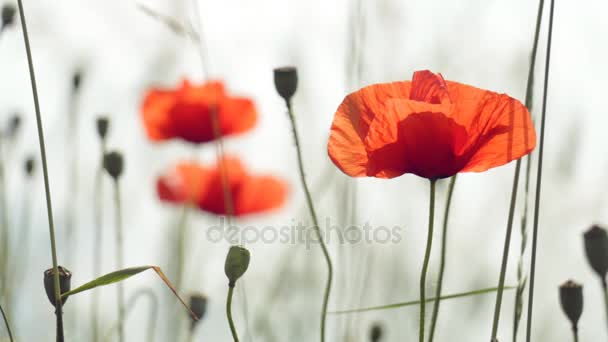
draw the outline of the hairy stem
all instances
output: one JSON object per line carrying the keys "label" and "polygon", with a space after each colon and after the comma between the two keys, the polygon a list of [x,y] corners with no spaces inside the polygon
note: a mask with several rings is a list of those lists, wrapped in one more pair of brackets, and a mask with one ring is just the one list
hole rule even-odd
{"label": "hairy stem", "polygon": [[[46,153],[40,108],[33,64],[33,60],[31,50],[22,0],[18,0],[18,4],[24,40],[28,61],[28,65],[33,96],[35,108],[38,136],[43,171],[47,211],[53,268],[54,278],[55,302],[61,303],[60,287],[58,266],[53,218],[52,206],[49,181],[47,163]],[[57,324],[57,342],[63,342],[62,310],[56,310]]]}
{"label": "hairy stem", "polygon": [[451,179],[449,185],[443,221],[441,251],[441,256],[437,286],[435,294],[435,298],[439,298],[434,303],[428,342],[432,342],[434,338],[435,329],[439,311],[443,280],[445,265],[447,245],[447,233],[449,213],[450,210],[452,197],[457,177],[455,174]]}
{"label": "hairy stem", "polygon": [[239,342],[239,340],[237,332],[234,323],[232,315],[232,309],[231,309],[233,293],[234,288],[234,284],[230,284],[229,287],[227,298],[227,302],[226,307],[227,316],[230,328],[234,341],[235,342]]}
{"label": "hairy stem", "polygon": [[286,103],[293,133],[297,155],[300,179],[306,198],[307,204],[317,238],[321,247],[328,269],[328,276],[322,303],[321,326],[321,342],[325,342],[325,334],[327,310],[330,294],[333,275],[333,268],[331,258],[321,232],[313,202],[306,180],[302,155],[296,123],[291,103],[288,100]]}
{"label": "hairy stem", "polygon": [[420,306],[419,329],[419,341],[424,342],[425,324],[425,311],[426,299],[425,295],[426,285],[426,279],[432,246],[434,222],[435,198],[435,194],[436,180],[430,179],[430,186],[429,213],[428,223],[427,240],[424,259],[420,279]]}

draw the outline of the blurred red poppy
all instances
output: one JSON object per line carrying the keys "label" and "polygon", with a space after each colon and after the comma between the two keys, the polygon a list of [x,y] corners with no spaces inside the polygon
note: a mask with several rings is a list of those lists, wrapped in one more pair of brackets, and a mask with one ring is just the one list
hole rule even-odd
{"label": "blurred red poppy", "polygon": [[[227,211],[225,207],[224,194],[220,169],[216,166],[205,166],[192,162],[182,162],[157,179],[157,191],[160,199],[167,202],[183,204],[188,202],[197,205],[201,210],[220,215],[226,215]],[[280,207],[286,201],[287,189],[286,183],[276,177],[251,175],[247,173],[238,159],[231,157],[225,157],[224,164],[228,178],[234,209],[234,215],[239,216],[263,212]]]}
{"label": "blurred red poppy", "polygon": [[160,141],[175,138],[179,138],[192,143],[202,143],[211,141],[216,138],[214,133],[211,113],[214,108],[217,112],[220,133],[224,136],[241,133],[249,130],[256,124],[257,116],[254,104],[250,99],[230,96],[226,93],[223,83],[219,81],[212,81],[199,86],[191,84],[187,81],[183,81],[180,87],[176,89],[158,89],[154,88],[148,91],[143,102],[142,109],[143,122],[148,136],[152,141]]}
{"label": "blurred red poppy", "polygon": [[535,130],[529,113],[525,106],[518,101],[506,95],[443,79],[442,75],[425,70],[415,72],[412,81],[370,85],[349,95],[345,98],[335,114],[328,144],[328,154],[335,165],[348,175],[355,177],[366,176],[382,178],[391,178],[410,173],[429,179],[446,178],[461,172],[479,172],[508,163],[531,152],[536,144]]}

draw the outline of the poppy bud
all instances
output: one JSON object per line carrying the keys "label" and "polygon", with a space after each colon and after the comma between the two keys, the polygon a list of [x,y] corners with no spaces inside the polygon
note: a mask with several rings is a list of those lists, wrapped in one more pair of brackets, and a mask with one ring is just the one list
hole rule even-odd
{"label": "poppy bud", "polygon": [[571,321],[573,329],[576,330],[579,319],[582,313],[583,307],[583,299],[582,286],[578,284],[571,280],[569,280],[559,287],[561,307],[568,318]]}
{"label": "poppy bud", "polygon": [[370,331],[370,341],[373,342],[379,342],[381,339],[383,335],[383,329],[382,325],[378,323],[374,323],[371,328]]}
{"label": "poppy bud", "polygon": [[207,308],[207,301],[208,301],[207,297],[201,294],[195,294],[190,296],[190,309],[198,318],[198,320],[191,318],[191,329],[194,329],[199,321],[203,318],[206,312]]}
{"label": "poppy bud", "polygon": [[1,17],[2,15],[2,23],[1,30],[3,30],[7,27],[13,24],[16,12],[14,5],[7,3],[2,8]]}
{"label": "poppy bud", "polygon": [[123,171],[123,157],[121,153],[115,151],[111,151],[113,152],[106,153],[103,161],[103,165],[108,174],[115,179],[118,179],[121,175]]}
{"label": "poppy bud", "polygon": [[[47,296],[52,305],[56,307],[55,297],[54,276],[54,268],[49,268],[44,273],[44,285]],[[60,287],[60,293],[64,293],[70,291],[71,285],[71,279],[72,273],[68,270],[62,266],[58,266],[59,279]],[[62,298],[62,305],[64,305],[68,297]]]}
{"label": "poppy bud", "polygon": [[287,102],[289,103],[292,97],[296,92],[298,80],[297,71],[296,67],[282,67],[274,69],[274,79],[275,87],[280,96]]}
{"label": "poppy bud", "polygon": [[229,280],[229,286],[233,287],[238,279],[246,272],[249,265],[250,257],[250,253],[246,248],[239,246],[232,246],[229,251],[225,263],[225,273]]}
{"label": "poppy bud", "polygon": [[82,71],[80,70],[76,70],[73,75],[72,78],[72,88],[74,92],[79,90],[81,84],[82,78]]}
{"label": "poppy bud", "polygon": [[26,174],[28,177],[32,176],[34,169],[35,164],[35,160],[33,156],[30,156],[26,158],[24,165],[25,170]]}
{"label": "poppy bud", "polygon": [[103,140],[104,140],[107,134],[109,126],[109,121],[108,117],[104,116],[99,116],[96,120],[96,126],[98,135],[102,141]]}
{"label": "poppy bud", "polygon": [[587,260],[595,272],[601,277],[604,283],[608,269],[608,235],[606,230],[594,224],[589,230],[584,233],[584,241]]}
{"label": "poppy bud", "polygon": [[8,135],[9,137],[14,138],[18,132],[21,125],[21,116],[17,113],[16,113],[11,116],[9,120],[8,131]]}

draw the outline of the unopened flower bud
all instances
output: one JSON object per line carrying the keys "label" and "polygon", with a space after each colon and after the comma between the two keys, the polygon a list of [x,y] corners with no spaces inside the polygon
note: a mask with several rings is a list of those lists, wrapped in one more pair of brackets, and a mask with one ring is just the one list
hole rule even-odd
{"label": "unopened flower bud", "polygon": [[201,294],[195,294],[190,296],[190,309],[198,318],[198,320],[191,318],[191,329],[194,329],[200,321],[205,315],[207,308],[207,304],[208,300],[206,296]]}
{"label": "unopened flower bud", "polygon": [[249,251],[245,248],[240,246],[231,246],[225,261],[225,273],[229,280],[229,286],[233,288],[236,282],[247,270],[249,265],[250,259],[250,255]]}
{"label": "unopened flower bud", "polygon": [[104,157],[103,164],[104,168],[112,178],[117,179],[122,175],[124,163],[122,154],[113,150],[112,152],[106,153]]}
{"label": "unopened flower bud", "polygon": [[373,342],[379,342],[381,339],[383,335],[383,326],[378,323],[374,323],[371,328],[370,331],[370,341]]}
{"label": "unopened flower bud", "polygon": [[[44,272],[44,285],[47,296],[52,305],[56,307],[55,297],[54,274],[54,269],[50,268]],[[60,289],[60,293],[64,293],[70,291],[71,285],[71,279],[72,273],[68,270],[62,266],[58,266],[59,279]],[[68,297],[64,297],[62,300],[62,305],[64,305]]]}
{"label": "unopened flower bud", "polygon": [[10,138],[14,138],[17,134],[21,125],[21,118],[20,114],[16,113],[10,117],[9,121],[8,130],[8,134]]}
{"label": "unopened flower bud", "polygon": [[16,9],[14,5],[9,3],[7,3],[3,5],[1,12],[2,21],[1,28],[2,30],[9,26],[13,24],[15,19]]}
{"label": "unopened flower bud", "polygon": [[570,321],[572,325],[573,329],[577,330],[577,325],[583,309],[583,299],[582,286],[578,284],[571,280],[569,280],[559,287],[560,297],[561,306],[564,312]]}
{"label": "unopened flower bud", "polygon": [[32,176],[34,170],[35,164],[35,160],[33,156],[28,156],[30,157],[27,157],[24,164],[24,168],[27,176],[30,177]]}
{"label": "unopened flower bud", "polygon": [[102,141],[106,138],[109,126],[109,121],[108,117],[104,116],[99,116],[96,120],[96,127],[98,135],[99,136]]}
{"label": "unopened flower bud", "polygon": [[275,87],[280,96],[287,102],[289,103],[292,97],[295,93],[297,88],[298,81],[297,70],[295,67],[283,67],[274,69],[274,79]]}
{"label": "unopened flower bud", "polygon": [[72,78],[72,90],[75,92],[79,90],[81,84],[82,78],[82,71],[80,70],[76,70],[73,75]]}
{"label": "unopened flower bud", "polygon": [[608,271],[608,234],[606,230],[594,224],[589,230],[584,233],[584,242],[587,259],[594,271],[605,281],[606,275]]}

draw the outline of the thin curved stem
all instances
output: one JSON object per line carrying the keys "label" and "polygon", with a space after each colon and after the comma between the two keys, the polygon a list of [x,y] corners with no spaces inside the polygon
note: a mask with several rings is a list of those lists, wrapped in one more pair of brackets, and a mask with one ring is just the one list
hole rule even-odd
{"label": "thin curved stem", "polygon": [[526,341],[530,342],[531,338],[533,306],[536,264],[536,260],[538,233],[540,205],[543,158],[545,133],[546,113],[547,95],[548,91],[549,73],[553,27],[554,9],[554,0],[551,0],[550,6],[549,23],[546,58],[545,63],[544,88],[543,93],[542,109],[540,135],[539,152],[537,171],[537,177],[535,203],[534,210],[533,236],[532,240],[531,259],[529,293],[527,319]]}
{"label": "thin curved stem", "polygon": [[[24,40],[28,61],[28,65],[33,96],[35,108],[39,145],[41,156],[43,171],[47,208],[47,213],[49,225],[49,230],[53,267],[54,279],[55,303],[61,303],[61,299],[58,266],[53,218],[52,206],[49,182],[46,154],[40,107],[39,103],[31,50],[22,0],[18,0],[18,4]],[[63,330],[59,323],[62,322],[62,314],[61,310],[57,310],[57,342],[63,342]]]}
{"label": "thin curved stem", "polygon": [[606,312],[606,318],[608,321],[608,284],[605,278],[603,278],[601,279],[602,283],[602,290],[604,297],[605,306]]}
{"label": "thin curved stem", "polygon": [[321,342],[325,342],[325,334],[327,310],[330,294],[333,275],[333,268],[331,258],[321,233],[317,215],[314,207],[312,198],[306,181],[303,161],[301,149],[299,141],[299,137],[291,103],[288,101],[286,102],[289,118],[291,123],[297,155],[300,179],[306,198],[307,203],[311,218],[313,222],[315,232],[325,258],[328,270],[328,277],[323,298],[321,320]]}
{"label": "thin curved stem", "polygon": [[[154,342],[156,334],[155,335],[156,322],[158,315],[158,311],[159,306],[158,302],[158,298],[155,292],[150,288],[141,288],[132,295],[129,299],[126,305],[125,314],[125,318],[131,313],[138,299],[144,296],[148,296],[150,300],[151,309],[149,310],[149,314],[147,334],[146,342]],[[119,326],[120,322],[116,322],[108,331],[105,336],[103,340],[107,341],[111,335],[112,332]]]}
{"label": "thin curved stem", "polygon": [[579,341],[578,330],[577,326],[573,326],[572,328],[573,336],[573,340],[574,342],[578,342]]}
{"label": "thin curved stem", "polygon": [[[117,267],[121,270],[124,266],[123,250],[122,219],[122,213],[120,197],[120,188],[118,179],[114,179],[114,192],[115,212],[116,244]],[[125,313],[124,287],[123,282],[118,282],[117,285],[118,322],[118,332],[119,342],[125,341],[124,327]]]}
{"label": "thin curved stem", "polygon": [[432,179],[431,178],[430,183],[429,215],[428,224],[427,240],[424,259],[420,279],[420,307],[419,330],[419,341],[424,342],[425,324],[425,311],[426,299],[425,295],[426,281],[426,277],[431,253],[433,236],[434,219],[435,201],[435,196],[436,180]]}
{"label": "thin curved stem", "polygon": [[[0,268],[5,275],[8,273],[9,264],[8,260],[10,256],[9,249],[9,227],[8,216],[7,195],[5,165],[5,157],[3,149],[4,145],[3,142],[4,136],[0,135],[0,209],[1,213],[0,224],[2,244],[2,249],[0,258],[1,266]],[[0,297],[9,297],[10,295],[9,284],[6,283],[8,277],[4,276],[0,280]],[[10,311],[10,304],[9,306],[9,313]]]}
{"label": "thin curved stem", "polygon": [[232,335],[234,340],[234,342],[239,342],[239,340],[237,332],[234,323],[232,315],[232,309],[231,309],[234,286],[233,284],[228,286],[230,287],[229,288],[227,298],[227,302],[226,307],[227,317]]}
{"label": "thin curved stem", "polygon": [[8,323],[8,319],[2,306],[0,304],[0,311],[2,315],[5,325],[6,328],[11,342],[14,342],[13,337],[9,322]]}
{"label": "thin curved stem", "polygon": [[[101,138],[100,156],[100,160],[95,179],[94,188],[94,219],[95,229],[93,245],[93,271],[95,278],[101,274],[102,248],[102,240],[103,236],[102,232],[103,222],[103,171],[103,157],[106,152],[106,140]],[[92,337],[92,341],[95,342],[99,341],[99,321],[98,317],[99,291],[93,291],[92,295],[91,319]]]}
{"label": "thin curved stem", "polygon": [[457,177],[455,174],[450,181],[443,220],[441,252],[441,257],[439,269],[439,273],[435,295],[435,298],[439,298],[434,303],[428,342],[433,342],[436,324],[439,312],[440,303],[445,265],[447,244],[448,221],[452,197]]}

